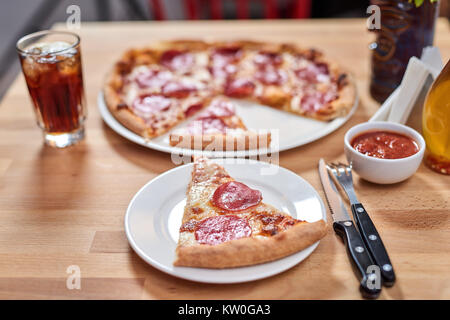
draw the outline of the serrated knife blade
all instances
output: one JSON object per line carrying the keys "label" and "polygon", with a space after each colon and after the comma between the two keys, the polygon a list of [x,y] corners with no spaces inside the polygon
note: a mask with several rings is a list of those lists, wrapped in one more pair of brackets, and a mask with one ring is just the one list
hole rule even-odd
{"label": "serrated knife blade", "polygon": [[351,220],[349,213],[346,209],[341,197],[331,176],[329,174],[325,163],[323,159],[319,159],[319,172],[320,178],[324,191],[327,201],[329,207],[334,221],[347,221]]}

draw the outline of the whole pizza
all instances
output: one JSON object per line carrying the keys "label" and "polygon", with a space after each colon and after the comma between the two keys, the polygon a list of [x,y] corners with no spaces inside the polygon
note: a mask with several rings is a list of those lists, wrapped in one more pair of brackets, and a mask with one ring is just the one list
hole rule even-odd
{"label": "whole pizza", "polygon": [[[355,85],[349,74],[345,72],[334,62],[326,58],[319,51],[312,49],[304,49],[292,44],[280,44],[246,41],[214,42],[181,40],[175,41],[159,42],[145,48],[127,50],[107,76],[103,90],[106,103],[113,116],[127,128],[146,138],[152,139],[170,131],[170,145],[186,148],[203,149],[210,145],[230,145],[237,149],[261,148],[270,144],[270,132],[249,130],[236,112],[233,101],[228,98],[251,101],[290,113],[294,116],[308,117],[321,121],[328,121],[348,114],[355,101]],[[189,119],[193,120],[186,126],[172,131],[174,127]]]}

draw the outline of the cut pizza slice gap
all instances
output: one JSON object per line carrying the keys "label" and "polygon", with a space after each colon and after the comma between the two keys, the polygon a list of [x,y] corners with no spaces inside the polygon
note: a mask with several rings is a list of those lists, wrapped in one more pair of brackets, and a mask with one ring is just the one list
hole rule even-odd
{"label": "cut pizza slice gap", "polygon": [[182,148],[222,151],[233,150],[245,150],[269,147],[271,139],[270,131],[266,130],[260,130],[256,131],[247,129],[240,117],[236,113],[236,109],[232,101],[226,98],[221,96],[213,99],[207,107],[185,127],[174,130],[170,135],[170,145]]}
{"label": "cut pizza slice gap", "polygon": [[321,239],[326,233],[326,225],[324,221],[310,222],[295,219],[289,215],[263,202],[261,192],[233,179],[220,165],[204,157],[196,158],[193,166],[192,177],[187,189],[187,200],[180,229],[179,238],[174,265],[179,266],[211,268],[226,268],[253,265],[279,259],[304,249]]}

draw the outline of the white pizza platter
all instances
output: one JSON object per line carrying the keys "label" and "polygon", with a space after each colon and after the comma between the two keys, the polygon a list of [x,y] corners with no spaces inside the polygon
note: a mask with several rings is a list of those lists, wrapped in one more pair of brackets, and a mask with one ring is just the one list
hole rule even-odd
{"label": "white pizza platter", "polygon": [[[301,251],[281,259],[262,264],[246,267],[223,269],[213,269],[182,267],[174,267],[175,251],[186,198],[185,192],[190,179],[193,165],[189,163],[175,168],[164,173],[155,178],[142,187],[131,200],[124,218],[125,230],[130,245],[141,258],[154,267],[164,272],[177,277],[198,282],[211,283],[236,283],[250,281],[269,277],[284,271],[298,264],[312,253],[320,242],[318,242]],[[326,210],[320,197],[313,187],[301,177],[290,171],[275,165],[248,159],[216,159],[215,161],[223,166],[232,177],[262,192],[264,202],[272,205],[296,218],[312,222],[322,219],[326,220]]]}
{"label": "white pizza platter", "polygon": [[[212,158],[225,157],[253,157],[270,153],[282,151],[298,147],[317,140],[329,134],[337,129],[341,126],[352,116],[358,105],[358,96],[356,96],[355,103],[348,115],[326,122],[300,117],[269,107],[253,103],[240,100],[234,100],[236,104],[236,112],[243,120],[247,128],[257,130],[272,130],[272,142],[269,148],[239,151],[202,151],[178,148],[170,146],[169,141],[169,132],[163,135],[154,139],[148,140],[132,132],[119,123],[109,111],[104,100],[102,92],[98,94],[98,107],[103,119],[109,127],[123,137],[140,145],[153,149],[169,153],[188,156],[199,154]],[[188,121],[175,128],[185,126],[190,122]]]}

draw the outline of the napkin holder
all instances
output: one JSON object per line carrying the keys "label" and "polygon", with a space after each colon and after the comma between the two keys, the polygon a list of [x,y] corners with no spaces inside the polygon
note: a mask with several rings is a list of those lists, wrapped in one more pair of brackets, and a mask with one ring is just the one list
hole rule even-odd
{"label": "napkin holder", "polygon": [[410,59],[401,83],[397,89],[390,95],[375,114],[371,117],[369,121],[384,121],[395,122],[408,125],[420,132],[422,131],[422,111],[426,96],[430,87],[443,68],[443,63],[438,47],[426,47],[423,51],[421,59],[414,57]]}

